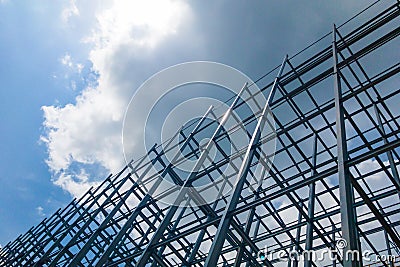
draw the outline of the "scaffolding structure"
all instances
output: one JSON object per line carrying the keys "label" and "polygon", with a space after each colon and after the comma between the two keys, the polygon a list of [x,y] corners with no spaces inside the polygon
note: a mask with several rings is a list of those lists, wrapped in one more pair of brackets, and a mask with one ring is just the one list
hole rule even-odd
{"label": "scaffolding structure", "polygon": [[[147,155],[130,163],[118,173],[107,177],[98,187],[89,189],[81,198],[72,200],[68,205],[0,249],[0,266],[208,266],[339,266],[352,267],[368,265],[394,267],[397,261],[386,260],[400,256],[400,182],[399,177],[400,161],[400,65],[399,61],[400,5],[398,1],[378,1],[316,42],[293,57],[286,57],[281,65],[256,81],[261,90],[255,90],[253,85],[245,86],[237,96],[228,101],[230,108],[222,113],[212,109],[208,110],[205,116],[178,132],[183,156],[170,163],[165,155],[168,146],[154,145]],[[176,192],[176,206],[164,204],[163,200],[171,191],[159,192],[157,196],[147,194],[150,187],[156,188],[159,179],[168,179],[176,184],[190,189]],[[205,180],[218,192],[229,187],[229,193],[221,196],[213,203],[205,204],[201,201],[202,195],[190,186]],[[227,150],[225,144],[231,141],[230,136],[239,132],[245,133],[248,138],[248,145]],[[175,169],[187,159],[195,161],[198,168],[184,175]],[[265,116],[270,110],[273,114],[276,127],[274,132],[265,135],[264,129],[269,122]],[[368,251],[374,262],[345,256],[355,251]],[[273,138],[277,141],[274,159],[262,147]],[[251,102],[258,107],[258,112],[246,115],[245,103]],[[293,257],[293,250],[300,254],[309,251],[316,251],[314,257]],[[222,118],[236,120],[236,126],[226,129]],[[335,256],[318,260],[318,255],[328,250]],[[212,159],[208,154],[212,145],[219,155]],[[199,139],[206,134],[211,142],[201,145]],[[262,103],[257,99],[261,93],[267,101]],[[203,119],[210,114],[216,117],[213,121]],[[239,118],[234,116],[232,111],[243,115]],[[214,183],[218,176],[224,178]]]}

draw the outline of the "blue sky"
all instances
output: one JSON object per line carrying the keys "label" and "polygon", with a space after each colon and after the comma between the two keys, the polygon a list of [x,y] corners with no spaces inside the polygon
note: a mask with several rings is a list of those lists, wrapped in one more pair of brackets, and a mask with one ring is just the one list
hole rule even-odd
{"label": "blue sky", "polygon": [[1,83],[0,96],[0,183],[0,244],[5,244],[67,203],[73,196],[77,196],[106,176],[109,171],[116,172],[123,162],[120,140],[122,118],[127,102],[137,87],[154,73],[174,64],[195,60],[207,60],[220,62],[237,68],[255,80],[280,62],[286,53],[291,55],[331,30],[333,21],[339,24],[369,4],[369,1],[319,1],[315,0],[259,1],[216,1],[208,3],[201,1],[123,1],[56,1],[44,0],[28,6],[25,1],[2,0],[0,4],[0,79]]}

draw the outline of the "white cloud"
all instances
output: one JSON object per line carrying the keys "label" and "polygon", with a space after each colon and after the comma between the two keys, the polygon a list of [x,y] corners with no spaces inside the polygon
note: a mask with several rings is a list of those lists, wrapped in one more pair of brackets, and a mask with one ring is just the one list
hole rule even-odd
{"label": "white cloud", "polygon": [[118,104],[113,100],[116,98],[105,90],[99,90],[95,88],[87,88],[77,97],[75,105],[69,104],[64,107],[46,106],[42,107],[44,112],[45,120],[44,125],[48,131],[47,136],[42,138],[48,145],[49,158],[47,162],[50,168],[54,171],[59,172],[67,169],[73,161],[75,161],[86,164],[100,163],[108,169],[116,169],[120,164],[115,164],[121,156],[119,151],[120,145],[119,127],[123,111]]}
{"label": "white cloud", "polygon": [[62,10],[61,17],[64,22],[68,22],[69,19],[73,16],[79,16],[80,13],[78,8],[76,4],[76,0],[70,0],[67,7],[66,7]]}
{"label": "white cloud", "polygon": [[86,40],[95,42],[98,46],[112,48],[128,43],[136,46],[149,47],[154,47],[165,38],[173,34],[176,34],[183,21],[188,19],[190,11],[188,5],[182,1],[174,1],[170,0],[166,1],[149,0],[145,1],[136,0],[134,1],[114,1],[113,5],[110,9],[106,10],[97,16],[99,27],[98,31]]}
{"label": "white cloud", "polygon": [[68,67],[72,67],[73,65],[72,61],[71,56],[70,54],[66,53],[60,60],[62,64]]}
{"label": "white cloud", "polygon": [[54,183],[62,188],[77,198],[81,197],[91,186],[95,187],[100,184],[97,182],[91,182],[89,181],[89,177],[83,169],[81,169],[81,173],[73,176],[74,175],[68,175],[64,173],[61,173],[54,182]]}
{"label": "white cloud", "polygon": [[84,65],[80,63],[76,64],[76,67],[79,74],[81,73],[84,67]]}
{"label": "white cloud", "polygon": [[[68,84],[67,88],[69,88],[74,91],[83,83],[90,81],[88,80],[92,81],[92,79],[85,79],[83,70],[86,68],[88,70],[90,69],[89,66],[85,66],[84,64],[80,63],[75,63],[72,57],[69,53],[66,53],[59,59],[60,63],[66,68],[63,68],[63,72],[60,76],[64,78]],[[57,80],[58,76],[59,75],[54,75],[52,77]]]}
{"label": "white cloud", "polygon": [[70,54],[68,53],[64,53],[66,54],[62,57],[60,59],[61,64],[80,74],[85,66],[81,63],[74,63],[74,62]]}
{"label": "white cloud", "polygon": [[[180,27],[187,25],[190,11],[186,3],[182,1],[115,1],[109,9],[103,10],[97,14],[98,24],[89,37],[84,40],[94,47],[90,52],[89,59],[93,64],[93,69],[99,74],[98,87],[87,87],[77,96],[74,104],[68,104],[64,106],[43,106],[45,134],[40,138],[48,147],[48,156],[47,163],[50,169],[54,173],[53,182],[76,197],[80,195],[95,183],[83,169],[77,172],[71,165],[75,163],[82,164],[98,164],[110,171],[115,172],[124,164],[123,160],[121,136],[122,121],[126,106],[135,88],[152,73],[145,73],[146,77],[141,77],[140,73],[144,67],[133,69],[135,65],[139,66],[143,61],[148,62],[147,58],[153,56],[148,52],[163,48],[161,44],[168,39],[179,33]],[[82,65],[74,63],[71,55],[67,53],[59,60],[62,64],[79,72],[82,71]]]}
{"label": "white cloud", "polygon": [[36,208],[36,209],[39,216],[42,217],[46,216],[44,212],[44,211],[43,207],[39,206]]}

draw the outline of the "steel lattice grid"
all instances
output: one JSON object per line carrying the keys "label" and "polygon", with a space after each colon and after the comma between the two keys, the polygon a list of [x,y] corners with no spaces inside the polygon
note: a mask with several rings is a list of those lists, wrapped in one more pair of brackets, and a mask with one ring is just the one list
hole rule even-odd
{"label": "steel lattice grid", "polygon": [[[304,52],[287,60],[283,73],[278,80],[277,92],[270,106],[276,123],[277,148],[271,170],[265,173],[261,172],[269,158],[260,147],[272,136],[264,136],[261,140],[240,197],[231,215],[233,219],[218,262],[225,266],[258,266],[262,264],[256,257],[257,249],[283,250],[287,256],[293,248],[305,250],[307,223],[312,222],[313,250],[321,250],[335,245],[335,239],[341,237],[341,224],[337,170],[336,106],[334,102],[331,33]],[[352,178],[358,186],[354,193],[358,230],[362,248],[369,248],[376,254],[395,254],[399,246],[389,239],[385,230],[365,200],[366,195],[398,237],[399,213],[398,197],[399,187],[396,179],[399,156],[399,112],[398,81],[399,63],[395,56],[399,42],[395,38],[399,35],[398,5],[394,4],[360,26],[345,30],[349,23],[337,29],[338,68],[343,90],[342,100],[348,150],[347,162]],[[64,266],[71,263],[81,251],[80,265],[96,265],[104,258],[109,266],[135,265],[171,207],[160,202],[167,194],[160,192],[156,199],[146,197],[146,193],[166,167],[165,152],[157,146],[149,152],[150,162],[144,158],[132,163],[120,173],[105,180],[99,187],[90,189],[81,199],[72,201],[69,205],[2,248],[2,264],[13,266],[29,266],[40,261],[45,266]],[[171,266],[190,264],[194,266],[203,266],[229,197],[225,197],[209,206],[180,208],[173,216],[158,242],[151,247],[150,258],[154,265]],[[208,158],[204,168],[196,175],[195,181],[211,180],[225,174],[221,183],[211,185],[218,190],[223,180],[231,188],[228,178],[236,175],[247,147],[235,147],[228,155],[224,150],[230,135],[245,131],[250,137],[264,104],[256,100],[259,93],[250,86],[245,99],[259,105],[259,112],[245,117],[246,110],[239,112],[245,100],[235,106],[242,118],[231,117],[238,125],[243,122],[245,128],[233,127],[222,132],[215,143],[218,154],[218,158]],[[197,159],[201,151],[199,141],[216,128],[216,121],[206,123],[196,132],[185,150],[185,157],[178,160]],[[315,209],[312,220],[309,219],[309,193],[311,184],[315,184]],[[171,168],[165,178],[178,183],[182,173]],[[181,145],[194,127],[181,130]],[[272,81],[276,73],[272,72],[257,83]],[[273,83],[263,86],[262,93],[267,96]],[[312,54],[306,61],[298,60],[308,53]],[[217,109],[215,117],[221,117],[224,112]],[[193,199],[188,196],[183,200],[193,204]],[[280,265],[275,259],[266,264]],[[261,179],[261,187],[254,188]],[[337,264],[333,262],[323,262],[327,265]],[[146,204],[137,209],[139,202]],[[385,261],[381,266],[390,266]]]}

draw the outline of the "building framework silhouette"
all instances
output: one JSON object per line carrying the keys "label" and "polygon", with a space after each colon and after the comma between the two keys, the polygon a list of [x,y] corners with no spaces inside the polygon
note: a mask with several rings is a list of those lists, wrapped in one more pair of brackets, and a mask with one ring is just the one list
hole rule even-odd
{"label": "building framework silhouette", "polygon": [[[11,242],[0,250],[0,266],[259,266],[364,266],[372,263],[364,260],[353,260],[345,257],[347,251],[370,251],[372,255],[400,255],[400,202],[399,158],[400,148],[400,93],[399,64],[400,5],[398,1],[377,1],[345,23],[294,56],[285,58],[282,64],[256,81],[261,90],[256,90],[250,85],[244,87],[239,95],[227,101],[230,107],[223,115],[237,121],[237,127],[223,129],[220,117],[212,121],[201,118],[179,131],[181,151],[184,155],[171,164],[165,156],[167,146],[154,145],[147,155],[130,163],[117,174],[108,176],[98,187],[93,188]],[[211,204],[195,205],[201,202],[201,192],[191,189],[177,195],[176,203],[188,203],[182,207],[164,204],[162,199],[172,192],[159,192],[157,196],[147,194],[150,186],[157,186],[158,179],[168,179],[177,184],[189,187],[195,182],[208,181],[217,192],[229,187],[230,191]],[[317,262],[315,258],[291,259],[290,251],[337,251],[337,240],[347,243],[335,258]],[[250,138],[246,147],[234,147],[228,154],[223,142],[230,142],[229,136],[240,130]],[[196,161],[200,168],[187,176],[176,170],[177,166],[187,159]],[[210,136],[218,154],[216,158],[209,158],[207,146],[200,145],[199,137]],[[275,133],[263,134],[264,127],[270,123],[264,116],[267,108],[273,112],[276,128]],[[235,117],[232,112],[241,113],[240,109],[249,101],[260,108],[257,113]],[[262,146],[276,137],[276,149],[273,162]],[[374,266],[395,267],[394,261],[377,260]],[[258,94],[265,94],[267,103],[259,103]],[[220,182],[213,182],[218,177],[224,177]],[[206,115],[215,114],[211,108]]]}

